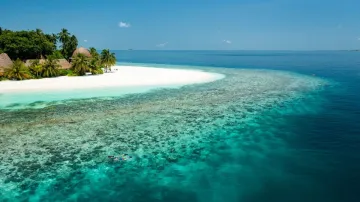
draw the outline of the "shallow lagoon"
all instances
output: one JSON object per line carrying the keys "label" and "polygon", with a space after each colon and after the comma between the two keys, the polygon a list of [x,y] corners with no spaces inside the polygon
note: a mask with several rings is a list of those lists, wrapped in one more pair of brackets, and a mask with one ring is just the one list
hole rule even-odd
{"label": "shallow lagoon", "polygon": [[[62,103],[51,103],[47,107],[40,109],[4,110],[0,111],[0,141],[0,178],[1,200],[60,201],[104,200],[113,201],[236,201],[253,197],[254,193],[264,188],[267,181],[278,179],[284,184],[299,177],[287,171],[283,163],[296,156],[296,152],[289,148],[284,140],[293,136],[285,123],[286,116],[302,113],[315,113],[321,103],[320,90],[330,86],[328,82],[319,78],[279,71],[230,69],[220,68],[205,70],[225,74],[226,78],[211,83],[191,85],[176,89],[160,89],[146,93],[108,99],[90,99],[66,101]],[[109,161],[107,155],[120,155],[125,153],[131,155],[131,159],[117,162]],[[307,186],[311,184],[306,178],[298,181],[293,186]],[[304,190],[311,192],[312,188]]]}
{"label": "shallow lagoon", "polygon": [[4,81],[0,83],[0,108],[7,109],[36,108],[40,108],[44,107],[48,104],[54,104],[71,99],[74,100],[78,99],[101,98],[118,97],[130,94],[142,93],[161,88],[179,88],[182,86],[191,84],[206,83],[222,79],[224,75],[215,73],[205,72],[193,69],[162,68],[154,67],[132,66],[122,66],[112,66],[113,71],[109,73],[100,75],[91,75],[80,77],[71,77],[65,76],[53,78],[38,79],[34,79],[23,81]]}

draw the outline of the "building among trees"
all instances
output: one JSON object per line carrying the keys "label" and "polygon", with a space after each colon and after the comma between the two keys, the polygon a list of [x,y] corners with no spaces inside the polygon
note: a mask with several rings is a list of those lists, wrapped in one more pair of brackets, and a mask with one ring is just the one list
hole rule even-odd
{"label": "building among trees", "polygon": [[11,67],[13,63],[9,56],[5,53],[1,53],[0,56],[0,77],[3,74],[6,68],[10,68]]}

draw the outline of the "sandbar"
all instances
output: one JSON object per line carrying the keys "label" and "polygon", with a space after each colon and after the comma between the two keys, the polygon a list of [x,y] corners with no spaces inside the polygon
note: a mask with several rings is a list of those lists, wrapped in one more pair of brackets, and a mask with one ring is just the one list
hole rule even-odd
{"label": "sandbar", "polygon": [[90,75],[78,77],[64,76],[53,78],[35,79],[19,81],[0,81],[0,93],[13,93],[37,91],[52,91],[63,90],[86,89],[116,87],[126,87],[167,86],[184,85],[211,82],[222,78],[225,76],[221,74],[207,72],[199,70],[163,68],[134,66],[113,66],[111,72],[99,75]]}

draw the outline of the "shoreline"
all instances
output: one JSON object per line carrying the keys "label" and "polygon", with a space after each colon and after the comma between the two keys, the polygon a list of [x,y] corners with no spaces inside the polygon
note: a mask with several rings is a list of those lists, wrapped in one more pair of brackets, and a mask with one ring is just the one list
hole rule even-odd
{"label": "shoreline", "polygon": [[100,88],[104,88],[121,87],[125,88],[142,87],[155,87],[180,86],[192,84],[205,83],[212,82],[224,78],[225,76],[221,74],[206,72],[194,69],[172,69],[152,67],[132,66],[127,66],[117,65],[111,67],[112,72],[99,75],[91,75],[79,77],[64,76],[52,78],[35,79],[18,81],[0,81],[0,93],[18,93],[60,91]]}

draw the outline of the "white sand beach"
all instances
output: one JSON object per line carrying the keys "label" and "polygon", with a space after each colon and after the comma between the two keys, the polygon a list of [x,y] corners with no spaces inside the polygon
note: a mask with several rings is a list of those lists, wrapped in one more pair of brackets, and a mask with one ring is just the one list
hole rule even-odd
{"label": "white sand beach", "polygon": [[80,77],[74,77],[62,76],[62,77],[27,80],[21,81],[4,81],[0,82],[0,93],[17,93],[21,92],[44,91],[71,90],[80,89],[88,89],[110,87],[127,87],[166,86],[172,86],[211,82],[222,78],[224,76],[220,74],[204,72],[199,70],[172,69],[148,67],[132,66],[112,66],[112,73],[107,73],[100,75],[91,75]]}

